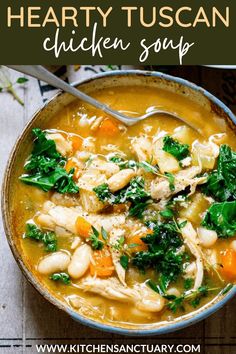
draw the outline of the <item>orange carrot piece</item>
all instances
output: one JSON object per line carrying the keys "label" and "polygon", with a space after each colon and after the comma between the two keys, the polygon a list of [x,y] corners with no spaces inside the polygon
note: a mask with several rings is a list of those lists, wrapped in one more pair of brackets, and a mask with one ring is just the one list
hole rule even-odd
{"label": "orange carrot piece", "polygon": [[114,119],[109,118],[105,118],[101,123],[99,127],[98,132],[101,134],[99,135],[105,136],[112,137],[116,136],[119,132],[119,130],[118,125]]}
{"label": "orange carrot piece", "polygon": [[226,250],[221,256],[221,263],[223,267],[222,270],[223,275],[227,278],[231,280],[235,280],[236,278],[236,252],[232,249],[226,249]]}
{"label": "orange carrot piece", "polygon": [[70,140],[72,143],[73,152],[80,150],[81,150],[82,145],[83,141],[84,140],[80,137],[76,135],[71,135],[70,138]]}
{"label": "orange carrot piece", "polygon": [[97,250],[93,252],[93,262],[90,263],[90,274],[93,276],[104,277],[108,277],[112,275],[114,271],[114,266],[113,264],[111,255],[107,247],[105,247],[101,250]]}
{"label": "orange carrot piece", "polygon": [[142,238],[148,235],[147,234],[151,233],[150,232],[146,233],[142,233],[135,235],[132,236],[127,238],[127,244],[130,245],[137,245],[135,246],[130,248],[131,252],[137,253],[136,252],[146,251],[148,249],[147,245],[143,242],[141,238]]}
{"label": "orange carrot piece", "polygon": [[83,217],[79,216],[78,215],[76,222],[76,230],[79,236],[86,238],[88,238],[89,237],[92,230],[91,224],[84,219]]}
{"label": "orange carrot piece", "polygon": [[78,178],[79,169],[77,165],[72,159],[68,159],[65,166],[65,170],[66,170],[68,174],[73,167],[74,171],[73,180],[77,180]]}

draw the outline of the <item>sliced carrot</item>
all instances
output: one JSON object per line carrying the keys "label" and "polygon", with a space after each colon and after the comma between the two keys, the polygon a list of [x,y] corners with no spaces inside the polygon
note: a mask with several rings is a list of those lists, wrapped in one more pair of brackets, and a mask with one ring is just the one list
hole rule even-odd
{"label": "sliced carrot", "polygon": [[83,217],[79,216],[78,215],[76,222],[76,230],[79,236],[86,238],[88,238],[89,237],[92,230],[92,227],[90,223],[86,221]]}
{"label": "sliced carrot", "polygon": [[101,135],[105,137],[105,136],[112,137],[116,136],[119,132],[119,130],[118,125],[114,119],[109,118],[105,118],[101,123],[98,129],[98,133]]}
{"label": "sliced carrot", "polygon": [[137,253],[136,252],[146,251],[148,248],[146,244],[145,244],[141,238],[145,237],[152,232],[147,232],[145,233],[141,233],[136,235],[130,236],[132,237],[127,238],[127,244],[130,246],[134,246],[130,248],[131,252]]}
{"label": "sliced carrot", "polygon": [[72,160],[74,159],[68,159],[66,164],[65,166],[65,170],[69,173],[73,167],[74,171],[73,179],[76,180],[78,179],[79,170],[78,166],[75,161]]}
{"label": "sliced carrot", "polygon": [[221,256],[222,272],[225,277],[231,280],[235,280],[236,278],[236,252],[232,249],[226,249],[226,250]]}
{"label": "sliced carrot", "polygon": [[83,141],[84,140],[80,137],[76,135],[71,135],[70,138],[70,140],[72,143],[73,152],[80,150],[81,150],[82,145]]}
{"label": "sliced carrot", "polygon": [[90,274],[93,276],[104,277],[108,277],[112,275],[114,271],[114,266],[113,264],[111,255],[108,248],[104,246],[102,250],[97,250],[93,252],[93,260],[90,264]]}

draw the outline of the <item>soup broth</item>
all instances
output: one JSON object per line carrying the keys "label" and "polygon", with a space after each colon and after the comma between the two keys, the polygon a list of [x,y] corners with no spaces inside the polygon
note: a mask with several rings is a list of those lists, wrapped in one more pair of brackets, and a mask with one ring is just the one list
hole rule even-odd
{"label": "soup broth", "polygon": [[[188,124],[165,115],[154,116],[132,126],[127,127],[97,110],[79,101],[71,103],[50,119],[43,131],[39,129],[32,134],[31,156],[25,156],[26,164],[22,166],[13,186],[15,196],[13,208],[15,234],[20,243],[24,260],[41,283],[57,298],[79,313],[94,320],[123,327],[129,327],[169,321],[196,310],[208,303],[236,279],[236,226],[233,218],[236,214],[236,195],[235,180],[226,181],[220,177],[219,165],[229,169],[227,173],[235,176],[236,156],[233,152],[236,148],[235,134],[224,119],[220,119],[214,112],[209,112],[186,97],[159,89],[144,87],[115,87],[91,93],[95,98],[133,117],[141,115],[153,106],[175,112],[185,118]],[[218,193],[223,187],[228,193]],[[224,165],[225,154],[229,158]],[[229,156],[234,165],[230,166]]]}

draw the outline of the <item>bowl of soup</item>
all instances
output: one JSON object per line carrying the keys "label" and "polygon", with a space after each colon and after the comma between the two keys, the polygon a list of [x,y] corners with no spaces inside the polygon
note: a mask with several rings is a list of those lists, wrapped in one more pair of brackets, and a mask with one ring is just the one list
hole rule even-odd
{"label": "bowl of soup", "polygon": [[4,180],[2,201],[5,229],[9,244],[18,263],[26,277],[45,298],[81,323],[98,329],[129,335],[145,335],[166,333],[177,330],[205,318],[225,304],[236,292],[236,162],[235,116],[223,103],[206,91],[187,81],[160,73],[139,71],[121,71],[102,74],[78,84],[80,89],[114,109],[121,111],[132,118],[155,108],[166,110],[183,117],[183,121],[163,114],[154,116],[128,127],[111,117],[66,93],[59,93],[35,114],[17,141],[9,160]]}

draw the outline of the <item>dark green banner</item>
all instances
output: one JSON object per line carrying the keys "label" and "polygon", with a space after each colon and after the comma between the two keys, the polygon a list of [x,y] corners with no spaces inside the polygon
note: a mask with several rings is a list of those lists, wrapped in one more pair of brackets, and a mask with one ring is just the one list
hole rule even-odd
{"label": "dark green banner", "polygon": [[69,0],[65,1],[57,0],[52,1],[27,0],[23,1],[15,0],[5,0],[0,3],[0,37],[1,45],[0,64],[85,64],[101,64],[108,63],[139,64],[236,64],[235,38],[236,34],[236,1],[228,0],[187,0],[155,0]]}

